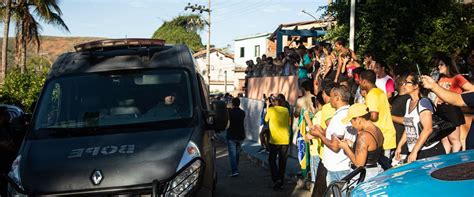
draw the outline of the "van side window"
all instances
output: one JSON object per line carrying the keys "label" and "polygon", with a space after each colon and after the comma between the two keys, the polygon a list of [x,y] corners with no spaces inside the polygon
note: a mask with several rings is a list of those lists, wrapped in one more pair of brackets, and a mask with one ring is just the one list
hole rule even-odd
{"label": "van side window", "polygon": [[40,127],[47,127],[53,125],[57,120],[59,112],[60,106],[60,98],[62,93],[60,84],[56,83],[53,87],[51,91],[50,97],[44,98],[48,104],[46,108],[42,108],[41,112],[42,111],[44,110],[44,111],[48,112],[47,116],[43,116],[43,118],[39,121]]}
{"label": "van side window", "polygon": [[204,82],[204,80],[201,75],[198,74],[197,76],[198,76],[199,85],[201,86],[201,90],[200,92],[202,100],[201,101],[202,108],[205,110],[210,110],[210,106],[209,93],[208,87]]}

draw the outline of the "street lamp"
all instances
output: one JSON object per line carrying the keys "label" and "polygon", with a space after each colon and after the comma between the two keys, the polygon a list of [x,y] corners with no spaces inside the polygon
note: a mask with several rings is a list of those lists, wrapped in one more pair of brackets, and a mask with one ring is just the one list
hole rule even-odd
{"label": "street lamp", "polygon": [[306,14],[312,17],[313,18],[315,19],[313,20],[317,20],[317,18],[311,14],[307,12],[303,9],[301,12]]}

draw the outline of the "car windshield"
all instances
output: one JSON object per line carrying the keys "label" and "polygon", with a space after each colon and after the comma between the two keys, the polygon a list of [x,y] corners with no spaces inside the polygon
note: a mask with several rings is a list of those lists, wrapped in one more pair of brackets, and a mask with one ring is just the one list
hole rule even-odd
{"label": "car windshield", "polygon": [[98,128],[105,126],[111,126],[173,120],[188,118],[192,118],[192,105],[189,75],[185,70],[157,69],[159,70],[143,70],[97,73],[93,73],[76,76],[71,76],[54,79],[47,84],[40,100],[36,121],[34,128],[39,129]]}

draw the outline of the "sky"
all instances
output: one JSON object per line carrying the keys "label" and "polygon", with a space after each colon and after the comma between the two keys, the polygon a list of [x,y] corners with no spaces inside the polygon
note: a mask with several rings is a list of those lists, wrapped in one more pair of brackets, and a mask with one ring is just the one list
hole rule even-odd
{"label": "sky", "polygon": [[[77,37],[134,38],[150,38],[164,21],[169,21],[175,16],[193,13],[189,10],[185,12],[184,8],[188,3],[208,6],[208,1],[204,0],[61,0],[60,5],[63,14],[62,18],[70,29],[69,33],[50,25],[42,24],[42,35]],[[317,12],[318,8],[327,4],[327,0],[211,0],[211,44],[218,47],[233,46],[233,40],[240,37],[261,33],[272,32],[281,24],[313,20],[312,16],[302,13],[303,9],[318,18],[323,11]],[[203,44],[207,44],[207,31],[200,32]],[[203,16],[207,20],[207,13]]]}

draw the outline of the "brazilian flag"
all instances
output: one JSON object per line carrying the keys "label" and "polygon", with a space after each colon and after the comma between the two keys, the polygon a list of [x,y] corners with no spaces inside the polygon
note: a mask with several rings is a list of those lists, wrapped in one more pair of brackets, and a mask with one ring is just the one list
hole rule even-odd
{"label": "brazilian flag", "polygon": [[306,130],[306,122],[304,119],[304,109],[302,109],[300,115],[298,123],[298,130],[297,137],[296,141],[298,149],[298,158],[302,172],[302,175],[304,179],[306,177],[309,170],[309,163],[310,165],[309,156],[309,147],[308,143],[305,142]]}

